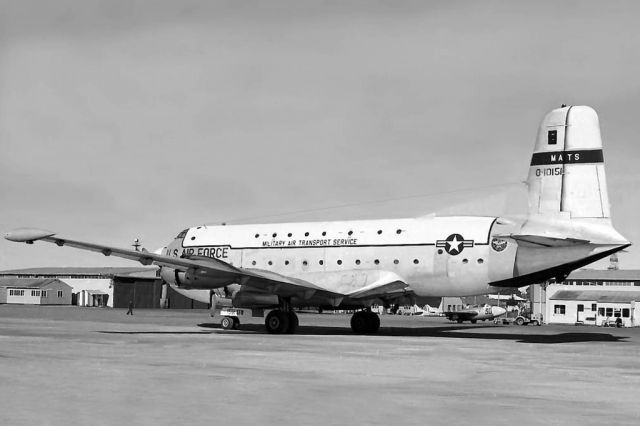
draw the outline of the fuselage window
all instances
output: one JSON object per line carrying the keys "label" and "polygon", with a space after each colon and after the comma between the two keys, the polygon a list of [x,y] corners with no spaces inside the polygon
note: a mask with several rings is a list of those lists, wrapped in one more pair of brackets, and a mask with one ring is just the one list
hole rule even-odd
{"label": "fuselage window", "polygon": [[274,263],[272,261],[268,261],[268,265],[272,265]]}
{"label": "fuselage window", "polygon": [[342,260],[338,260],[337,263],[339,265],[343,264],[342,263]]}
{"label": "fuselage window", "polygon": [[481,258],[480,258],[477,260],[478,264],[481,264],[485,261]]}
{"label": "fuselage window", "polygon": [[322,234],[322,236],[326,236],[326,231],[323,231]]}
{"label": "fuselage window", "polygon": [[419,262],[419,260],[418,259],[414,259],[413,262],[414,264],[418,264]]}
{"label": "fuselage window", "polygon": [[197,237],[193,236],[192,235],[191,240],[195,240],[196,238]]}
{"label": "fuselage window", "polygon": [[257,232],[255,235],[255,238],[258,238],[259,236],[259,235]]}
{"label": "fuselage window", "polygon": [[377,266],[380,262],[379,259],[375,259],[374,262]]}
{"label": "fuselage window", "polygon": [[285,265],[289,265],[290,262],[287,260],[285,260]]}
{"label": "fuselage window", "polygon": [[277,235],[277,233],[273,233],[272,236],[274,239]]}
{"label": "fuselage window", "polygon": [[254,265],[256,265],[256,261],[254,261],[256,260],[252,261],[252,265],[256,266]]}
{"label": "fuselage window", "polygon": [[443,254],[443,250],[442,249],[438,249],[437,253],[438,251],[438,254],[442,255],[440,254]]}
{"label": "fuselage window", "polygon": [[395,259],[394,262],[394,264],[397,264],[395,265],[399,264],[399,260],[397,259]]}
{"label": "fuselage window", "polygon": [[354,233],[353,232],[351,229],[348,233],[349,237],[350,236]]}
{"label": "fuselage window", "polygon": [[402,230],[400,229],[399,228],[396,232],[397,234],[401,234]]}
{"label": "fuselage window", "polygon": [[306,260],[305,260],[302,262],[304,266],[307,266],[308,265],[308,261]]}
{"label": "fuselage window", "polygon": [[382,234],[382,230],[378,230],[377,232],[379,236],[380,235]]}
{"label": "fuselage window", "polygon": [[288,237],[292,237],[292,233],[288,233]]}
{"label": "fuselage window", "polygon": [[324,264],[323,260],[319,260],[319,264],[322,265]]}
{"label": "fuselage window", "polygon": [[360,263],[360,260],[357,260],[355,261],[356,265],[360,265],[361,261]]}
{"label": "fuselage window", "polygon": [[305,237],[307,237],[309,236],[309,232],[305,232],[304,236],[305,234]]}
{"label": "fuselage window", "polygon": [[465,264],[469,263],[468,262],[468,259],[463,259],[462,263]]}

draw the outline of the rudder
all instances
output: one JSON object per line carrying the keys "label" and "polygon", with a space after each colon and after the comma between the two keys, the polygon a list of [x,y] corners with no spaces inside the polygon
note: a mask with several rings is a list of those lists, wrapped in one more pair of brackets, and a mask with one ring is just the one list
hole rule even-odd
{"label": "rudder", "polygon": [[559,215],[571,218],[610,218],[610,213],[598,116],[592,108],[585,106],[563,106],[548,113],[540,124],[527,182],[529,189],[529,215]]}

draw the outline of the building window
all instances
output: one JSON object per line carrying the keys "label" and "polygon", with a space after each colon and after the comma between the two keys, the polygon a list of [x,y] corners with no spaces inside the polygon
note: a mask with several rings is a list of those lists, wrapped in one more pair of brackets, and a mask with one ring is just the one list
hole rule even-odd
{"label": "building window", "polygon": [[606,308],[606,316],[609,317],[613,316],[613,308]]}
{"label": "building window", "polygon": [[59,298],[63,297],[63,292],[62,290],[58,290],[57,295]]}
{"label": "building window", "polygon": [[597,312],[597,304],[592,304],[591,307],[591,311],[595,312],[596,310]]}
{"label": "building window", "polygon": [[622,317],[625,318],[629,318],[630,316],[630,309],[628,308],[623,308],[622,311]]}
{"label": "building window", "polygon": [[31,292],[31,296],[39,297],[40,295],[40,290],[32,290]]}
{"label": "building window", "polygon": [[598,308],[598,315],[600,316],[604,316],[605,314],[605,309],[603,308]]}
{"label": "building window", "polygon": [[566,311],[566,306],[564,305],[554,305],[554,314],[559,315],[565,315]]}
{"label": "building window", "polygon": [[577,307],[577,311],[580,312],[584,312],[584,305],[582,304],[578,304]]}
{"label": "building window", "polygon": [[614,311],[614,317],[618,318],[621,317],[621,308],[615,308]]}
{"label": "building window", "polygon": [[41,297],[46,298],[47,296],[47,291],[45,290],[44,289],[41,293]]}

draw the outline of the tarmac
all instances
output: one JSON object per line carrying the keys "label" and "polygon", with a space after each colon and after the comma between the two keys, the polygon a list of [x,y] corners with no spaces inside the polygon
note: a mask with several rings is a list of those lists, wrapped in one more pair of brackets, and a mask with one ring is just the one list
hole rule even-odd
{"label": "tarmac", "polygon": [[253,319],[237,331],[221,330],[218,318],[212,319],[208,311],[134,310],[134,316],[125,316],[126,309],[0,305],[0,425],[286,425],[468,425],[640,425],[640,329],[566,326],[504,326],[491,323],[455,324],[443,318],[382,316],[382,328],[377,335],[354,335],[349,328],[349,315],[300,313],[300,330],[296,335],[269,335],[264,331],[261,319]]}

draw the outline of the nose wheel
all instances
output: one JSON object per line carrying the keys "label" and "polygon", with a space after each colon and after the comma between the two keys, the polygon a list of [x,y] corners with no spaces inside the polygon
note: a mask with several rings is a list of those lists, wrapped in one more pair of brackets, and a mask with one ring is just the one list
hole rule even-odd
{"label": "nose wheel", "polygon": [[378,314],[368,311],[359,311],[354,313],[351,319],[351,327],[354,333],[361,334],[368,334],[375,333],[379,330],[380,324],[380,320]]}

